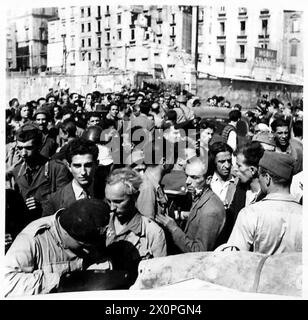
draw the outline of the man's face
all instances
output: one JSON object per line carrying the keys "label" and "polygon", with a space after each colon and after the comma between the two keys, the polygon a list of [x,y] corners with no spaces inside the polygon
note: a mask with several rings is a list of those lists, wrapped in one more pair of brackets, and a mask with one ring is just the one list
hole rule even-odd
{"label": "man's face", "polygon": [[230,174],[231,170],[232,162],[232,158],[230,152],[226,151],[227,152],[220,152],[217,154],[215,159],[216,171],[222,178],[228,178]]}
{"label": "man's face", "polygon": [[62,98],[62,100],[64,104],[68,103],[69,97],[68,95],[63,95]]}
{"label": "man's face", "polygon": [[237,175],[242,183],[246,183],[251,181],[253,177],[253,174],[250,167],[245,162],[245,156],[242,154],[238,154],[236,158],[236,167],[237,165],[236,171]]}
{"label": "man's face", "polygon": [[106,187],[105,191],[105,195],[106,199],[110,206],[110,210],[116,215],[118,219],[124,221],[129,217],[133,211],[134,213],[135,203],[134,199],[131,195],[127,195],[125,192],[125,188],[123,182],[119,182],[112,185],[107,184]]}
{"label": "man's face", "polygon": [[201,131],[200,138],[202,145],[208,145],[209,141],[212,139],[214,132],[215,131],[211,128],[205,128],[207,129],[202,129]]}
{"label": "man's face", "polygon": [[175,106],[176,100],[175,98],[170,98],[169,105],[169,107],[174,107]]}
{"label": "man's face", "polygon": [[88,126],[100,125],[99,124],[100,122],[100,118],[95,116],[94,116],[90,117],[90,118],[88,122]]}
{"label": "man's face", "polygon": [[17,148],[23,160],[27,162],[29,160],[37,156],[39,148],[38,144],[37,143],[36,144],[34,139],[32,139],[25,142],[22,142],[17,140]]}
{"label": "man's face", "polygon": [[45,130],[47,127],[48,123],[46,114],[37,114],[36,117],[36,122],[38,125],[40,130]]}
{"label": "man's face", "polygon": [[143,97],[142,96],[138,96],[136,102],[136,104],[141,104],[143,100]]}
{"label": "man's face", "polygon": [[136,117],[140,115],[140,106],[135,104],[133,108],[133,112]]}
{"label": "man's face", "polygon": [[85,154],[81,155],[74,155],[70,164],[69,165],[69,169],[73,176],[73,177],[78,184],[83,187],[88,187],[92,182],[96,166],[96,162],[93,159],[93,155],[89,154]]}
{"label": "man's face", "polygon": [[29,118],[30,114],[30,110],[28,106],[24,106],[21,110],[20,114],[22,118]]}
{"label": "man's face", "polygon": [[281,146],[287,146],[289,142],[289,130],[288,126],[280,126],[282,127],[277,127],[275,133],[274,132],[276,143],[277,143]]}
{"label": "man's face", "polygon": [[55,99],[55,97],[49,97],[48,102],[48,103],[52,104],[56,102]]}
{"label": "man's face", "polygon": [[188,163],[185,170],[187,177],[186,183],[187,185],[188,191],[193,193],[194,192],[198,189],[202,189],[204,186],[206,182],[205,177],[204,178],[205,173],[202,167],[196,163]]}
{"label": "man's face", "polygon": [[92,96],[91,95],[87,95],[86,100],[86,104],[90,105],[92,101]]}
{"label": "man's face", "polygon": [[117,117],[118,113],[119,113],[118,106],[114,105],[112,105],[110,109],[110,113],[113,117]]}

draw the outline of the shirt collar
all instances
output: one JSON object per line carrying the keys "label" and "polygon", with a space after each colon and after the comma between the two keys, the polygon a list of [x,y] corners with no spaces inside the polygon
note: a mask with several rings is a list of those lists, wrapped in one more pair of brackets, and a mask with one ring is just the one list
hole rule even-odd
{"label": "shirt collar", "polygon": [[284,194],[276,192],[277,193],[271,193],[267,195],[263,198],[263,201],[268,200],[272,200],[287,201],[291,201],[297,202],[294,196],[290,194]]}
{"label": "shirt collar", "polygon": [[212,177],[212,180],[217,182],[218,181],[222,183],[231,182],[235,182],[235,178],[231,173],[229,176],[227,180],[225,182],[215,171]]}
{"label": "shirt collar", "polygon": [[[138,212],[136,212],[136,213],[132,218],[126,225],[123,229],[117,236],[128,232],[129,231],[130,231],[137,235],[141,235],[143,233],[142,226],[142,217],[140,213]],[[110,222],[109,226],[113,229],[114,229],[114,223],[115,215],[113,212],[111,215]]]}
{"label": "shirt collar", "polygon": [[73,191],[76,199],[78,199],[83,195],[84,191],[84,189],[77,183],[75,179],[73,179],[72,184]]}

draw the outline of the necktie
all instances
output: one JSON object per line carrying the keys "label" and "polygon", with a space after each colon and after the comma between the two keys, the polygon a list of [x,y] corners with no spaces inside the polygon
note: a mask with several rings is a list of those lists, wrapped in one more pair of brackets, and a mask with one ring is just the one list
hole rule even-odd
{"label": "necktie", "polygon": [[31,185],[32,181],[33,181],[32,177],[32,173],[30,168],[27,168],[26,171],[26,178],[29,185]]}

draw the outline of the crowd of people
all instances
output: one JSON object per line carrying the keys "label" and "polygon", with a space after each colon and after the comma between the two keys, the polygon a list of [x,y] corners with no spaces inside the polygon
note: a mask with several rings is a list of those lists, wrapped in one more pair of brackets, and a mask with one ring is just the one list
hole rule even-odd
{"label": "crowd of people", "polygon": [[[196,110],[202,108],[201,99],[188,92],[177,93],[168,90],[138,89],[128,90],[124,88],[120,92],[106,93],[95,91],[84,96],[75,92],[50,90],[45,97],[22,103],[16,98],[11,99],[6,110],[6,149],[5,296],[14,296],[56,292],[65,282],[67,275],[73,272],[91,270],[126,270],[130,276],[125,285],[134,283],[138,273],[138,265],[141,260],[182,253],[202,251],[241,250],[257,252],[269,255],[302,250],[303,152],[303,109],[302,100],[293,105],[264,95],[254,106],[233,105],[224,97],[213,96],[206,100],[206,107],[229,109],[227,119],[211,120],[197,115]],[[238,128],[244,117],[248,120],[245,138],[239,140]]]}

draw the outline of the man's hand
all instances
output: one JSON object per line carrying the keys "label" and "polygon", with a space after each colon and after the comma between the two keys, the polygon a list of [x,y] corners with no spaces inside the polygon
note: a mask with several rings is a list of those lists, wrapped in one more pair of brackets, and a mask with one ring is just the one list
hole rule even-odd
{"label": "man's hand", "polygon": [[40,208],[40,204],[34,197],[30,197],[28,198],[27,198],[25,202],[28,209],[31,210],[39,209]]}
{"label": "man's hand", "polygon": [[174,226],[178,227],[178,226],[174,219],[169,216],[161,214],[157,214],[155,218],[156,221],[160,224],[169,229],[170,229]]}

